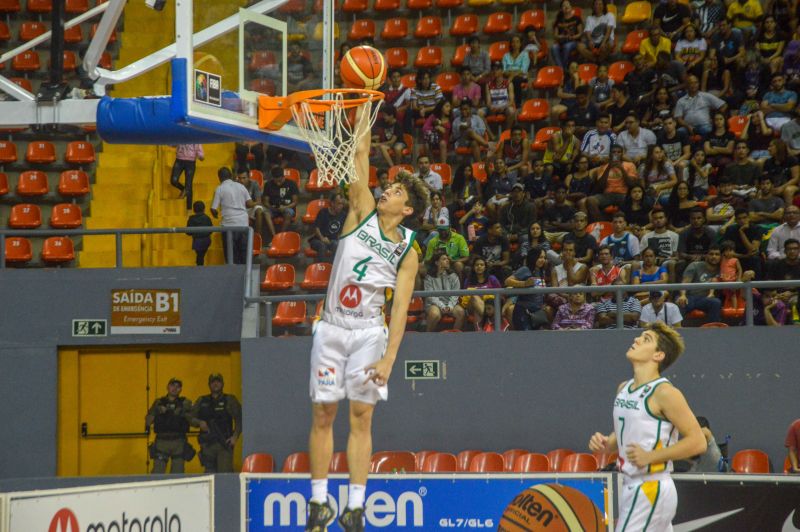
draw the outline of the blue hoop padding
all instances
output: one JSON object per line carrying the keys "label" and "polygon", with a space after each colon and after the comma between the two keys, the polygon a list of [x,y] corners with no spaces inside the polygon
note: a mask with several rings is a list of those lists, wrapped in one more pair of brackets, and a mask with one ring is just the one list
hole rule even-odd
{"label": "blue hoop padding", "polygon": [[309,152],[309,146],[305,142],[266,132],[218,122],[213,120],[188,116],[186,59],[172,59],[172,96],[125,98],[103,97],[98,105],[96,121],[98,134],[106,142],[114,144],[147,144],[152,145],[165,144],[172,145],[188,143],[226,143],[246,140],[266,143],[273,146],[299,151]]}

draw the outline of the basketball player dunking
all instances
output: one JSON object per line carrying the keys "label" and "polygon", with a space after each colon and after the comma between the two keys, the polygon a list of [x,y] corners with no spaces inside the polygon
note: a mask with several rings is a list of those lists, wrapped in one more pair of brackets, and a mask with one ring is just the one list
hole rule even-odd
{"label": "basketball player dunking", "polygon": [[706,440],[694,415],[681,392],[660,374],[676,361],[685,349],[682,337],[675,330],[660,322],[654,322],[637,338],[627,352],[627,357],[633,368],[634,379],[621,383],[613,407],[614,432],[607,436],[597,432],[590,438],[589,447],[593,452],[619,452],[618,466],[623,475],[623,487],[620,496],[620,509],[616,532],[650,530],[660,532],[672,530],[671,522],[677,510],[677,493],[670,475],[673,460],[684,459],[701,454],[706,450]]}
{"label": "basketball player dunking", "polygon": [[[430,193],[423,181],[406,173],[400,173],[395,183],[386,188],[377,203],[368,187],[370,135],[366,134],[357,146],[355,157],[357,178],[349,187],[349,209],[334,259],[331,277],[321,318],[314,327],[311,357],[310,393],[312,402],[312,423],[309,441],[312,493],[306,530],[322,532],[335,515],[328,501],[327,476],[333,450],[333,425],[339,401],[348,397],[350,429],[347,452],[350,480],[347,509],[341,511],[339,521],[345,531],[364,530],[364,503],[367,477],[372,449],[371,421],[376,401],[387,399],[387,383],[406,327],[407,313],[418,268],[418,254],[412,251],[415,233],[399,224],[408,216],[422,214],[427,204]],[[393,289],[392,317],[388,332],[382,312],[386,289]]]}

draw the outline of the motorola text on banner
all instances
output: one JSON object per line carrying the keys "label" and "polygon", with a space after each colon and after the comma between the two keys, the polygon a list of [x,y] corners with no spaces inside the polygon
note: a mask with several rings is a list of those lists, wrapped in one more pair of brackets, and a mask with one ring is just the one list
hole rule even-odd
{"label": "motorola text on banner", "polygon": [[181,322],[180,301],[180,289],[113,289],[111,293],[111,334],[179,334]]}
{"label": "motorola text on banner", "polygon": [[199,477],[194,479],[115,484],[67,489],[12,493],[8,494],[7,532],[47,531],[52,532],[91,532],[140,530],[144,532],[213,532],[213,477]]}
{"label": "motorola text on banner", "polygon": [[[368,487],[365,513],[368,528],[431,530],[457,528],[496,530],[503,511],[516,495],[528,487],[536,484],[559,483],[578,489],[590,498],[599,509],[610,515],[605,500],[613,500],[610,474],[554,476],[529,475],[460,475],[456,476],[406,475],[399,476],[381,475],[371,476]],[[257,532],[279,530],[295,530],[305,525],[307,512],[306,502],[310,496],[310,484],[307,477],[280,475],[244,475],[241,492],[247,509],[242,531]],[[335,512],[346,505],[348,482],[344,476],[332,476],[329,481],[329,500]],[[540,519],[559,519],[543,512]]]}

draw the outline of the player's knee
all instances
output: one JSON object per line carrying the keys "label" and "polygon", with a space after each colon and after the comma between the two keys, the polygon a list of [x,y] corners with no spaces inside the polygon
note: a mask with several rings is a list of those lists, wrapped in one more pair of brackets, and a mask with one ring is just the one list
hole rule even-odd
{"label": "player's knee", "polygon": [[312,422],[315,428],[320,429],[328,429],[332,427],[336,417],[337,407],[337,403],[318,403],[313,405],[312,418]]}
{"label": "player's knee", "polygon": [[372,414],[374,410],[374,406],[356,401],[351,401],[350,416],[350,424],[351,432],[357,433],[360,432],[369,432],[371,429]]}

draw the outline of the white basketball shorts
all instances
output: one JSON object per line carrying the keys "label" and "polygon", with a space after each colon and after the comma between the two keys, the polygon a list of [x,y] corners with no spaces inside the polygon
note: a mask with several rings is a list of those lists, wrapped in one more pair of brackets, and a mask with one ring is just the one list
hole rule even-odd
{"label": "white basketball shorts", "polygon": [[377,362],[383,357],[388,341],[388,330],[386,326],[379,326],[360,329],[346,329],[319,319],[314,323],[311,355],[310,394],[313,403],[330,403],[337,402],[345,398],[374,405],[380,400],[386,400],[388,396],[388,385],[380,386],[369,380],[365,368]]}
{"label": "white basketball shorts", "polygon": [[676,513],[678,500],[677,493],[673,480],[667,475],[657,480],[651,480],[640,482],[633,481],[624,483],[620,494],[619,509],[619,518],[616,528],[616,532],[637,532],[645,530],[655,532],[669,532],[673,531],[672,520]]}

